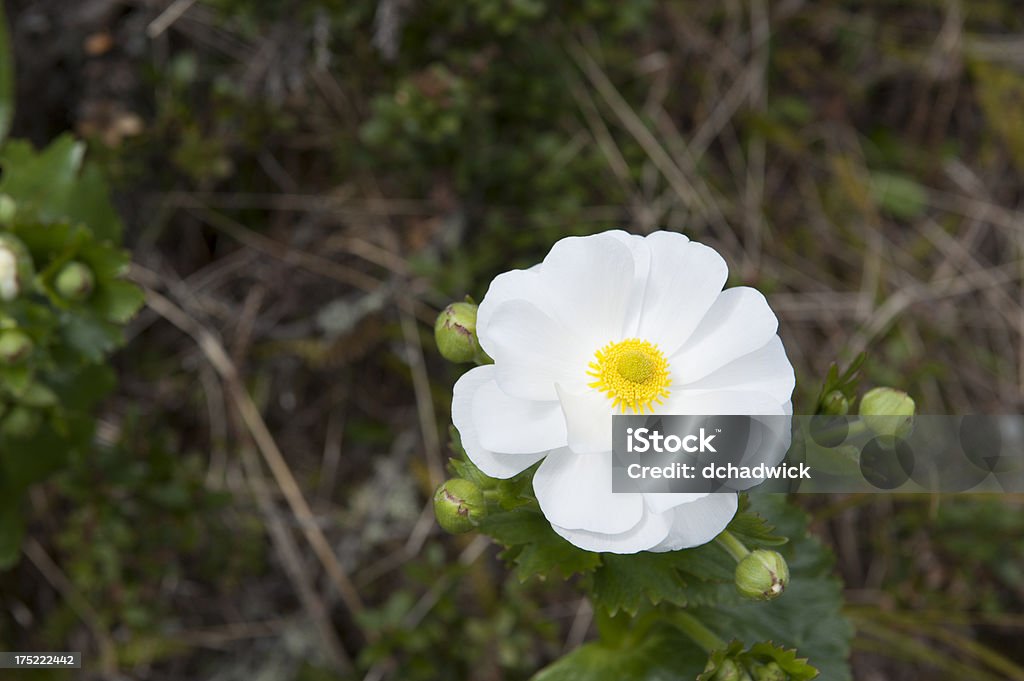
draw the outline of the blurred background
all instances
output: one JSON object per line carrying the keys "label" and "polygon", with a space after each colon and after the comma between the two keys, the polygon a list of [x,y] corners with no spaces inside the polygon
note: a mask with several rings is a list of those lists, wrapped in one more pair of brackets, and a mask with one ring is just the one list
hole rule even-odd
{"label": "blurred background", "polygon": [[[103,408],[95,451],[31,493],[29,535],[20,564],[0,576],[0,650],[82,650],[91,672],[5,672],[3,678],[264,681],[522,679],[593,635],[592,611],[568,582],[517,581],[485,538],[442,536],[428,503],[448,456],[450,388],[462,369],[444,363],[433,346],[432,323],[441,307],[468,294],[480,300],[495,273],[535,263],[559,237],[619,227],[639,233],[672,228],[719,249],[730,264],[730,285],[754,284],[769,296],[798,377],[796,411],[811,409],[829,365],[868,351],[864,383],[899,386],[914,395],[921,413],[1017,413],[1024,398],[1024,14],[1016,0],[730,0],[548,1],[538,0],[4,0],[16,50],[18,98],[14,132],[41,146],[69,128],[82,136],[111,179],[136,264],[131,277],[160,295],[128,328],[129,345],[116,357],[121,387]],[[1020,497],[922,497],[800,497],[818,535],[835,550],[856,634],[853,663],[857,680],[1024,679],[1024,506]]]}

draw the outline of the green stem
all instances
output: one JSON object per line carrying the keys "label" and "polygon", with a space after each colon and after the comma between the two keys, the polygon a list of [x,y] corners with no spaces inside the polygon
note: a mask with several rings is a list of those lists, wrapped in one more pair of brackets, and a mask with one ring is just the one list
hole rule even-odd
{"label": "green stem", "polygon": [[692,615],[684,611],[677,611],[670,614],[670,621],[704,650],[708,653],[725,648],[727,644],[718,636]]}
{"label": "green stem", "polygon": [[729,531],[725,530],[716,537],[716,542],[730,554],[734,559],[738,563],[750,553],[749,549],[738,539],[732,534]]}

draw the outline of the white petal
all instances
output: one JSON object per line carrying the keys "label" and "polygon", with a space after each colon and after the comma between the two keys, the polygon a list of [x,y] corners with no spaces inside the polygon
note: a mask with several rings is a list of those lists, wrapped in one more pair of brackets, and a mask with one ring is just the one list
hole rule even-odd
{"label": "white petal", "polygon": [[569,448],[578,453],[586,453],[612,451],[612,418],[613,410],[610,400],[596,389],[587,387],[581,392],[572,392],[559,383],[557,391],[567,430],[567,440]]}
{"label": "white petal", "polygon": [[506,393],[521,398],[539,400],[556,400],[555,382],[560,382],[580,390],[590,379],[586,373],[590,355],[570,328],[553,319],[532,303],[521,300],[512,300],[502,304],[493,311],[488,323],[489,343],[485,349],[494,360],[496,381]]}
{"label": "white petal", "polygon": [[571,530],[552,524],[554,531],[574,545],[588,551],[622,554],[630,554],[652,549],[667,537],[669,530],[669,514],[655,514],[645,509],[641,521],[629,531],[617,534],[609,534],[579,530]]}
{"label": "white petal", "polygon": [[690,503],[708,495],[708,492],[703,492],[681,493],[644,493],[645,506],[651,511],[655,513],[663,513],[680,505]]}
{"label": "white petal", "polygon": [[555,449],[566,445],[566,426],[561,407],[557,401],[537,401],[518,398],[505,394],[494,380],[481,384],[473,398],[472,415],[481,446],[489,450],[511,453],[530,453]]}
{"label": "white petal", "polygon": [[535,495],[546,518],[554,525],[567,529],[613,534],[627,532],[640,522],[644,511],[642,494],[617,494],[612,492],[612,456],[611,451],[583,456],[566,449],[551,451],[535,473],[533,483]]}
{"label": "white petal", "polygon": [[690,383],[710,374],[731,362],[764,346],[774,337],[778,327],[778,320],[761,293],[749,287],[735,287],[722,292],[717,298],[692,334],[679,350],[670,357],[673,375],[683,382]]}
{"label": "white petal", "polygon": [[708,390],[712,391],[731,390],[766,393],[772,396],[780,402],[789,401],[795,386],[795,376],[793,368],[788,359],[780,338],[775,335],[762,347],[729,363],[697,381],[683,383],[684,377],[674,378],[673,383],[678,379],[684,390]]}
{"label": "white petal", "polygon": [[650,253],[650,269],[638,329],[636,335],[657,344],[667,356],[671,356],[690,336],[720,293],[727,279],[728,269],[724,260],[716,251],[699,243],[691,242],[682,235],[668,232],[654,232],[646,240]]}
{"label": "white petal", "polygon": [[735,514],[738,506],[737,495],[732,493],[714,493],[693,502],[681,505],[666,514],[672,517],[669,532],[665,539],[650,550],[660,552],[671,551],[703,545],[712,540],[725,529]]}
{"label": "white petal", "polygon": [[525,270],[512,270],[498,275],[491,283],[484,297],[479,304],[477,314],[477,333],[482,348],[492,357],[490,322],[494,312],[504,303],[514,300],[524,300],[532,302],[539,308],[550,315],[552,311],[545,304],[546,297],[543,290],[543,285],[536,267]]}
{"label": "white petal", "polygon": [[452,420],[460,435],[462,444],[470,460],[485,474],[497,478],[510,478],[525,470],[544,457],[546,451],[524,454],[515,454],[494,452],[485,448],[480,444],[479,437],[473,418],[473,404],[476,393],[483,385],[494,382],[494,366],[488,365],[472,369],[461,377],[454,385],[452,407]]}
{"label": "white petal", "polygon": [[672,393],[667,399],[663,409],[659,409],[659,413],[686,415],[768,415],[784,413],[780,402],[773,396],[765,393],[744,391],[716,390],[699,390],[683,389]]}
{"label": "white petal", "polygon": [[[629,248],[633,257],[634,276],[626,307],[622,338],[636,337],[649,277],[650,265],[650,247],[644,237],[627,233],[620,230],[614,230],[605,233],[617,239]],[[675,237],[687,240],[685,236],[679,234]]]}
{"label": "white petal", "polygon": [[567,237],[555,243],[539,269],[539,276],[544,282],[547,304],[553,309],[555,318],[566,327],[579,333],[589,345],[589,356],[609,341],[621,339],[627,306],[634,282],[634,259],[630,246],[620,236],[604,233],[586,237]]}

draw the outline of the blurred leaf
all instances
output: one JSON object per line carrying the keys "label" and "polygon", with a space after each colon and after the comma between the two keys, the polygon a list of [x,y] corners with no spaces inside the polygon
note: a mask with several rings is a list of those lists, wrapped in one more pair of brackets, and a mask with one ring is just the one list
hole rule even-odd
{"label": "blurred leaf", "polygon": [[[43,150],[36,152],[28,142],[18,140],[9,142],[0,154],[0,163],[7,171],[0,178],[0,192],[8,194],[18,203],[19,209],[31,211],[39,220],[46,222],[68,221],[86,224],[99,240],[117,242],[121,234],[121,223],[108,197],[109,192],[105,181],[97,168],[84,163],[85,145],[68,134],[59,137]],[[8,172],[15,167],[18,172]]]}
{"label": "blurred leaf", "polygon": [[909,220],[917,217],[924,213],[927,203],[927,192],[924,187],[909,176],[895,173],[876,171],[871,174],[871,194],[873,199],[882,211],[898,219]]}

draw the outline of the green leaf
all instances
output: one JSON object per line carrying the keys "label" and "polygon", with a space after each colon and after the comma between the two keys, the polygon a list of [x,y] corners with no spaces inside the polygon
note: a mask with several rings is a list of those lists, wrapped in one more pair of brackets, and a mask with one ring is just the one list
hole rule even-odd
{"label": "green leaf", "polygon": [[7,23],[3,5],[0,3],[0,144],[2,144],[10,130],[14,112],[14,59],[13,51],[10,41]]}
{"label": "green leaf", "polygon": [[709,657],[707,665],[696,681],[714,681],[726,660],[731,660],[756,678],[755,669],[773,663],[786,673],[787,681],[808,681],[818,676],[819,671],[809,664],[806,658],[798,658],[796,650],[788,649],[765,642],[755,644],[746,650],[742,643],[734,640],[726,648],[713,651]]}
{"label": "green leaf", "polygon": [[837,363],[831,364],[821,390],[816,401],[815,413],[820,413],[822,403],[826,396],[835,391],[839,391],[851,401],[855,398],[858,384],[860,379],[860,372],[867,357],[866,352],[860,352],[840,376]]}
{"label": "green leaf", "polygon": [[534,576],[544,579],[551,573],[566,579],[574,574],[590,572],[600,564],[600,555],[579,549],[555,533],[547,520],[538,509],[528,506],[522,506],[511,510],[490,514],[481,522],[480,530],[507,548],[501,555],[504,559],[515,564],[517,575],[522,582]]}
{"label": "green leaf", "polygon": [[767,642],[763,642],[752,645],[747,654],[747,659],[763,662],[773,661],[781,667],[788,675],[791,681],[805,681],[818,677],[819,671],[810,665],[807,658],[798,656],[798,651],[777,646]]}
{"label": "green leaf", "polygon": [[768,522],[762,515],[748,509],[750,504],[748,497],[742,496],[740,502],[740,509],[727,528],[735,536],[750,549],[779,546],[787,543],[788,539],[775,533],[775,527]]}
{"label": "green leaf", "polygon": [[790,542],[778,549],[789,562],[791,580],[784,594],[776,600],[768,602],[741,601],[736,603],[719,603],[715,608],[700,607],[687,610],[723,638],[744,641],[771,641],[788,649],[795,648],[800,657],[809,658],[809,664],[821,671],[821,678],[831,681],[849,681],[851,674],[848,664],[849,649],[852,627],[841,612],[842,594],[840,581],[832,574],[834,560],[830,552],[808,533],[806,513],[794,506],[787,504],[784,495],[756,494],[750,496],[750,511],[759,514],[775,525],[778,533],[787,536]]}
{"label": "green leaf", "polygon": [[727,553],[715,544],[708,544],[697,548],[663,553],[643,552],[629,555],[601,554],[601,565],[593,574],[592,595],[594,603],[612,615],[624,611],[633,615],[660,603],[667,603],[679,606],[713,603],[738,599],[733,584],[734,563]]}
{"label": "green leaf", "polygon": [[880,209],[896,218],[907,220],[920,216],[925,210],[927,203],[927,192],[924,187],[908,176],[901,174],[878,171],[871,174],[870,188],[873,199]]}
{"label": "green leaf", "polygon": [[98,169],[84,162],[85,144],[74,140],[71,135],[66,134],[59,137],[44,150],[36,152],[29,143],[19,140],[9,142],[0,153],[0,163],[5,171],[0,179],[0,193],[7,193],[17,202],[19,211],[28,211],[42,222],[57,222],[66,220],[87,225],[94,235],[102,241],[118,242],[121,234],[121,223],[109,199],[109,191],[105,181]]}
{"label": "green leaf", "polygon": [[695,678],[703,670],[707,654],[677,630],[667,626],[660,626],[645,632],[633,632],[614,646],[599,642],[585,644],[536,674],[531,681],[679,681]]}
{"label": "green leaf", "polygon": [[[593,574],[592,593],[594,602],[613,615],[621,610],[634,615],[644,609],[664,603],[680,606],[740,601],[733,582],[735,564],[732,558],[714,542],[696,548],[664,553],[643,552],[629,555],[602,554],[601,566]],[[744,500],[740,510],[727,528],[750,548],[781,546],[787,539],[775,533],[775,528],[759,513],[745,508],[750,504]]]}

